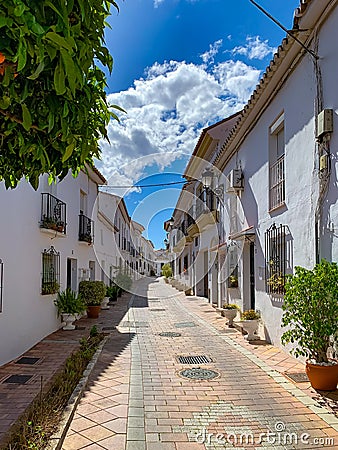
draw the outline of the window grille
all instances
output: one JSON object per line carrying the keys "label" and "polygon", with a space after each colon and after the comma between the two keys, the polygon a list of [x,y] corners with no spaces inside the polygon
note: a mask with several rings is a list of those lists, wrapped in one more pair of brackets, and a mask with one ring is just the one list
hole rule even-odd
{"label": "window grille", "polygon": [[285,200],[285,188],[284,165],[284,155],[278,159],[277,162],[270,167],[270,209],[273,209],[283,204]]}
{"label": "window grille", "polygon": [[89,243],[87,244],[91,244],[93,241],[93,221],[89,218],[84,215],[85,214],[80,214],[79,217],[79,238],[78,236],[79,241],[83,241]]}
{"label": "window grille", "polygon": [[42,295],[52,294],[57,292],[60,287],[60,253],[56,251],[52,245],[49,250],[45,249],[42,253],[42,280],[41,291]]}
{"label": "window grille", "polygon": [[0,258],[0,314],[2,311],[3,305],[2,301],[3,303],[3,267],[4,265],[2,260]]}
{"label": "window grille", "polygon": [[48,193],[42,193],[41,208],[41,216],[40,227],[54,230],[66,234],[66,204],[54,196]]}
{"label": "window grille", "polygon": [[266,292],[270,294],[284,294],[285,279],[286,271],[286,227],[284,224],[277,227],[274,223],[265,233],[265,253],[266,257],[265,270],[265,278]]}

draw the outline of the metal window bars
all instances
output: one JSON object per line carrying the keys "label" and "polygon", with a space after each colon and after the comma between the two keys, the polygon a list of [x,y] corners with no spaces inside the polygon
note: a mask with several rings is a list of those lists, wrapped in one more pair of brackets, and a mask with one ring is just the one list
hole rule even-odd
{"label": "metal window bars", "polygon": [[41,294],[46,295],[55,293],[59,290],[60,286],[60,253],[56,251],[52,245],[49,250],[44,249],[42,253],[42,275]]}
{"label": "metal window bars", "polygon": [[278,159],[270,168],[270,196],[269,205],[270,209],[276,208],[284,203],[285,199],[285,185],[284,164],[284,155]]}
{"label": "metal window bars", "polygon": [[48,193],[42,193],[41,202],[41,214],[40,227],[43,228],[50,229],[66,234],[66,204],[54,196]]}
{"label": "metal window bars", "polygon": [[287,226],[281,224],[278,228],[274,223],[265,233],[265,253],[266,257],[265,268],[265,282],[266,292],[270,294],[284,294],[285,279],[286,271],[286,238]]}
{"label": "metal window bars", "polygon": [[86,242],[90,245],[93,241],[93,221],[89,218],[82,214],[80,214],[79,217],[79,231],[78,240],[81,241]]}

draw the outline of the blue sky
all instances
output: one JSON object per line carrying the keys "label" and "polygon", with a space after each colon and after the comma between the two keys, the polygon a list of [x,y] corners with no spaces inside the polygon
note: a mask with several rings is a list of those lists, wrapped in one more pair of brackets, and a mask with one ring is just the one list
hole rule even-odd
{"label": "blue sky", "polygon": [[[108,180],[110,185],[119,186],[166,183],[180,180],[186,164],[197,142],[202,129],[240,110],[245,104],[285,33],[280,29],[247,0],[118,0],[120,12],[113,11],[108,21],[111,27],[106,33],[106,43],[114,59],[114,68],[111,76],[107,76],[108,85],[107,90],[109,102],[124,107],[128,114],[119,114],[121,122],[112,121],[107,128],[111,143],[101,142],[102,159],[96,164]],[[115,193],[124,197],[131,217],[146,227],[145,235],[152,240],[156,248],[163,247],[164,232],[163,221],[169,218],[178,197],[181,185],[162,188],[124,189],[110,189]],[[291,28],[294,9],[298,6],[300,0],[257,0],[260,4],[285,26]]]}

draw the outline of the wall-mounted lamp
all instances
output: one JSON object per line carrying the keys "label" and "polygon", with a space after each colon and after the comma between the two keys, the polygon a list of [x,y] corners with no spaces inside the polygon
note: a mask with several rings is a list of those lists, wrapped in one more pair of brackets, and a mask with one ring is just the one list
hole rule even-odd
{"label": "wall-mounted lamp", "polygon": [[213,183],[213,178],[214,180],[215,175],[212,169],[211,168],[207,168],[202,174],[202,183],[205,188],[211,188]]}

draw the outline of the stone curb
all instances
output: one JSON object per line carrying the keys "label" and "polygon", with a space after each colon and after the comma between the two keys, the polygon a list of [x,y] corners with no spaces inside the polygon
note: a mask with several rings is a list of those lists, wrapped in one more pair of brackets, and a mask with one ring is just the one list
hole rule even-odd
{"label": "stone curb", "polygon": [[100,344],[93,357],[87,366],[78,384],[75,388],[64,410],[59,426],[59,430],[49,438],[49,443],[46,448],[46,450],[61,450],[62,446],[70,425],[74,416],[76,408],[82,396],[83,392],[87,386],[88,380],[91,373],[96,364],[99,357],[109,337],[107,335]]}

